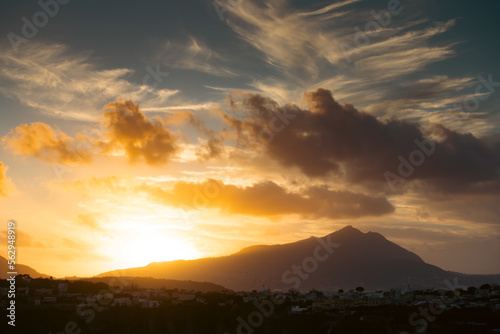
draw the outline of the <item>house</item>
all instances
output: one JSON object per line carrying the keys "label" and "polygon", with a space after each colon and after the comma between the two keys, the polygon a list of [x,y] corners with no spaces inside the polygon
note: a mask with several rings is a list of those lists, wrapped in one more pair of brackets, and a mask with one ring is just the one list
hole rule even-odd
{"label": "house", "polygon": [[23,293],[28,294],[29,290],[29,287],[19,287],[18,289],[17,287],[17,292],[18,294],[22,294]]}
{"label": "house", "polygon": [[489,296],[489,290],[487,289],[479,289],[475,290],[475,297],[478,298],[488,298]]}
{"label": "house", "polygon": [[340,298],[332,301],[332,306],[336,309],[340,309],[342,310],[355,305],[357,301],[355,299],[349,298]]}
{"label": "house", "polygon": [[301,313],[308,310],[306,309],[308,308],[305,308],[297,306],[292,306],[291,308],[291,312],[294,313]]}
{"label": "house", "polygon": [[45,303],[56,303],[57,301],[57,297],[53,296],[45,296],[42,298],[42,302]]}
{"label": "house", "polygon": [[127,297],[122,297],[124,298],[115,298],[111,304],[112,307],[124,307],[122,306],[130,307],[133,305],[131,299]]}
{"label": "house", "polygon": [[391,301],[389,298],[381,297],[370,297],[365,301],[365,305],[368,306],[374,306],[387,305],[391,303]]}
{"label": "house", "polygon": [[140,299],[137,301],[137,305],[142,308],[152,308],[159,307],[160,305],[159,301],[153,300]]}
{"label": "house", "polygon": [[129,292],[133,297],[138,298],[146,298],[150,297],[150,291],[146,290],[141,290],[139,291],[133,291]]}
{"label": "house", "polygon": [[194,300],[196,298],[195,294],[180,294],[178,298],[181,301],[187,301]]}
{"label": "house", "polygon": [[53,292],[52,289],[44,288],[40,288],[35,290],[35,295],[40,296],[51,296]]}
{"label": "house", "polygon": [[252,301],[256,300],[256,298],[252,296],[246,296],[242,297],[244,303],[252,302]]}
{"label": "house", "polygon": [[103,301],[102,305],[103,304],[105,304],[104,300],[105,301],[109,302],[108,303],[112,300],[113,300],[114,295],[110,292],[107,292],[102,294],[98,294],[94,296],[93,295],[93,299],[97,301]]}
{"label": "house", "polygon": [[68,292],[68,283],[64,282],[65,283],[59,283],[58,288],[57,288],[60,295],[65,294]]}

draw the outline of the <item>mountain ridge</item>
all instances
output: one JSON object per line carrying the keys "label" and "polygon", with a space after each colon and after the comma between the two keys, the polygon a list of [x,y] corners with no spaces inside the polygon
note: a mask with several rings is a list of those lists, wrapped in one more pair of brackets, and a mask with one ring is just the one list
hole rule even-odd
{"label": "mountain ridge", "polygon": [[[157,262],[151,263],[144,267],[131,268],[103,273],[97,276],[118,274],[132,276],[149,276],[157,278],[210,281],[233,290],[253,290],[265,285],[273,289],[287,290],[296,286],[290,284],[299,282],[301,290],[317,289],[322,290],[332,290],[362,286],[369,289],[382,289],[395,288],[409,285],[415,288],[446,288],[445,281],[453,281],[456,276],[461,280],[460,285],[479,285],[485,283],[500,283],[500,275],[470,275],[446,271],[436,266],[427,263],[416,254],[386,239],[382,234],[372,231],[364,233],[350,225],[323,237],[312,237],[289,243],[274,245],[257,245],[246,247],[231,255],[191,260]],[[300,276],[297,267],[301,265],[306,269],[315,269]],[[338,244],[338,248],[332,249],[333,245]]]}
{"label": "mountain ridge", "polygon": [[[40,273],[34,269],[29,266],[21,264],[16,263],[15,267],[18,275],[23,274],[27,274],[34,278],[48,278],[51,276],[44,274]],[[5,279],[10,277],[10,275],[7,275],[7,272],[11,272],[11,270],[9,270],[8,264],[8,260],[0,255],[0,279]]]}

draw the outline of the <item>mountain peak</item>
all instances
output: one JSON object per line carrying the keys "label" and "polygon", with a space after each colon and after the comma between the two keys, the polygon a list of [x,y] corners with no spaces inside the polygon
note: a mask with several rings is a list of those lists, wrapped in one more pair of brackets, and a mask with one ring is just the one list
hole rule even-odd
{"label": "mountain peak", "polygon": [[[445,279],[452,280],[455,276],[437,267],[427,264],[417,255],[388,240],[381,234],[374,232],[364,233],[349,225],[325,237],[303,239],[295,242],[278,245],[257,245],[248,247],[237,253],[222,257],[200,259],[194,260],[163,262],[147,267],[124,269],[120,275],[162,278],[179,280],[208,281],[238,291],[250,291],[264,284],[272,289],[289,290],[292,282],[300,281],[300,291],[308,291],[313,288],[326,291],[335,291],[341,288],[351,288],[359,286],[375,290],[405,286],[410,284],[414,287],[426,288],[430,286],[441,286]],[[301,279],[291,270],[299,263],[304,269],[313,260],[315,270],[310,271],[307,280]],[[119,272],[108,272],[99,276],[115,276]],[[495,282],[500,279],[492,277],[490,281]],[[461,280],[466,281],[467,277],[461,276]]]}
{"label": "mountain peak", "polygon": [[352,225],[349,225],[335,232],[334,233],[334,234],[351,235],[360,235],[365,234],[359,230],[359,229],[354,228]]}
{"label": "mountain peak", "polygon": [[351,225],[348,225],[343,228],[338,231],[356,231],[360,232],[361,231],[355,228]]}

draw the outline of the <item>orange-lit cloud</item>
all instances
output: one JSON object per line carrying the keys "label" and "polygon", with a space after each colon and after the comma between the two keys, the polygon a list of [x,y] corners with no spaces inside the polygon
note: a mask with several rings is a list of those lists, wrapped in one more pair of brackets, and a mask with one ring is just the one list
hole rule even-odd
{"label": "orange-lit cloud", "polygon": [[[17,237],[16,238],[16,245],[25,248],[50,248],[54,246],[50,244],[45,242],[40,242],[39,238],[35,238],[28,234],[20,230],[17,230],[16,233]],[[0,233],[0,243],[5,244],[7,244],[7,230],[5,230]]]}
{"label": "orange-lit cloud", "polygon": [[131,162],[136,162],[143,159],[147,164],[154,165],[166,163],[178,152],[179,148],[177,142],[177,138],[170,131],[165,128],[160,120],[151,121],[147,119],[140,109],[139,105],[135,104],[130,100],[125,100],[121,99],[117,102],[112,102],[108,104],[104,117],[105,119],[103,123],[110,131],[105,135],[109,138],[108,146],[108,150],[118,147],[124,149]]}
{"label": "orange-lit cloud", "polygon": [[121,150],[129,158],[130,162],[144,161],[148,164],[155,165],[168,162],[179,150],[177,139],[174,134],[164,127],[164,123],[160,119],[149,121],[136,104],[129,100],[108,103],[104,116],[103,125],[100,129],[94,129],[98,134],[96,138],[90,138],[78,132],[74,139],[59,129],[41,122],[19,125],[1,139],[5,147],[17,155],[36,158],[45,162],[71,165],[91,162],[93,154],[111,154]]}
{"label": "orange-lit cloud", "polygon": [[8,166],[5,166],[0,160],[0,197],[5,197],[7,196],[8,180],[6,176],[6,172],[8,168]]}
{"label": "orange-lit cloud", "polygon": [[70,137],[57,128],[54,129],[45,123],[37,122],[30,124],[22,124],[11,130],[9,134],[3,137],[2,141],[6,147],[11,150],[14,154],[32,157],[51,163],[73,164],[90,162],[91,158],[89,147],[84,147],[87,140],[84,136],[78,135],[76,139]]}
{"label": "orange-lit cloud", "polygon": [[95,215],[91,214],[78,214],[77,219],[78,224],[83,226],[88,227],[92,229],[98,229],[101,227],[100,226]]}
{"label": "orange-lit cloud", "polygon": [[270,217],[294,214],[305,217],[340,219],[341,218],[352,218],[372,215],[376,216],[390,213],[394,211],[394,207],[383,197],[373,197],[347,191],[339,191],[331,190],[325,187],[308,187],[299,192],[290,192],[285,188],[271,181],[262,182],[246,187],[224,184],[221,180],[209,179],[201,183],[178,182],[170,191],[154,186],[142,185],[139,189],[147,192],[155,200],[164,204],[186,209],[201,208],[218,208],[228,213]]}
{"label": "orange-lit cloud", "polygon": [[76,180],[69,182],[64,182],[63,186],[66,190],[78,192],[78,193],[93,196],[95,192],[106,193],[114,193],[118,192],[122,193],[127,190],[127,186],[125,184],[123,180],[115,176],[108,176],[99,178],[93,177],[88,179],[82,180]]}

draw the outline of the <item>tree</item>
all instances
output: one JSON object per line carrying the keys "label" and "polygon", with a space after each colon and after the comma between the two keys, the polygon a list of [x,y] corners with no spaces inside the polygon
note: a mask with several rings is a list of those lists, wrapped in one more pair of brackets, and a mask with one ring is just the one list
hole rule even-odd
{"label": "tree", "polygon": [[474,287],[470,287],[467,289],[467,293],[473,295],[474,295],[476,290],[478,290]]}
{"label": "tree", "polygon": [[16,276],[16,278],[25,279],[32,279],[29,274],[20,274]]}
{"label": "tree", "polygon": [[344,290],[343,289],[339,289],[338,292],[339,293],[344,293]]}
{"label": "tree", "polygon": [[298,297],[300,296],[300,292],[296,289],[294,288],[292,288],[288,290],[288,292],[292,300],[294,300]]}
{"label": "tree", "polygon": [[484,284],[480,286],[480,289],[486,290],[490,290],[491,288],[492,287],[488,284]]}
{"label": "tree", "polygon": [[309,293],[311,294],[311,293],[315,295],[315,298],[322,298],[324,295],[325,294],[321,291],[317,290],[313,288],[314,289],[311,289]]}
{"label": "tree", "polygon": [[358,286],[360,287],[356,287],[355,290],[358,292],[363,292],[365,290],[364,287]]}

